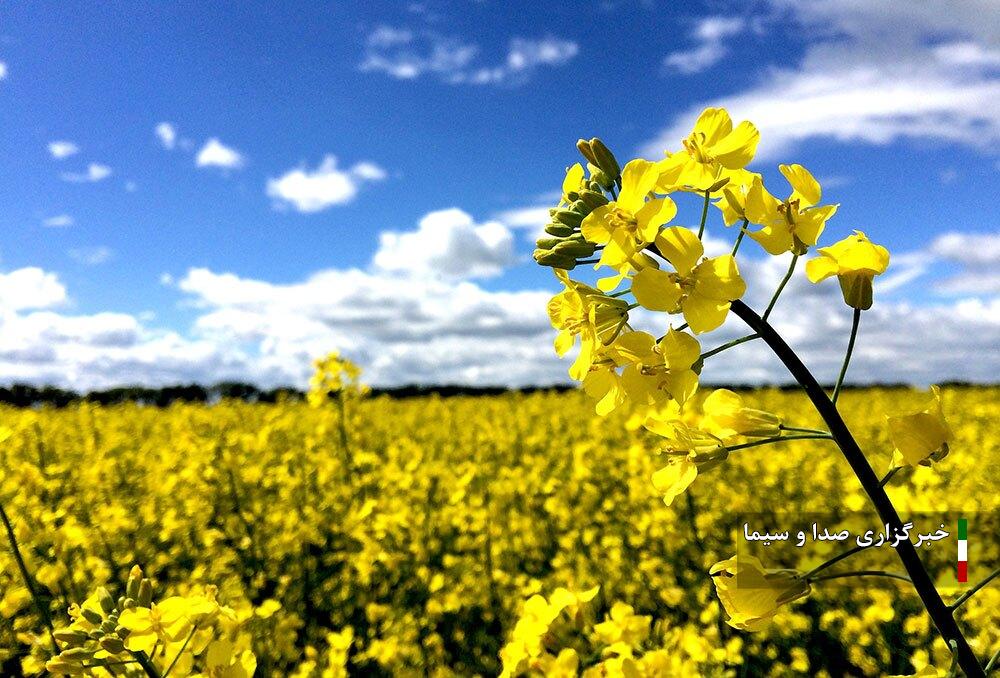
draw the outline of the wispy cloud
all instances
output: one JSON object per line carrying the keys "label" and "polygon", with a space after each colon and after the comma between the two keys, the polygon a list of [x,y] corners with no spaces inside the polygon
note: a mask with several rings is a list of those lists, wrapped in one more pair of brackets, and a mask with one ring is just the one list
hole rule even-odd
{"label": "wispy cloud", "polygon": [[111,167],[97,163],[90,163],[87,168],[86,172],[80,173],[75,173],[69,172],[61,174],[61,178],[65,181],[72,183],[95,183],[103,180],[111,176],[112,172]]}
{"label": "wispy cloud", "polygon": [[382,72],[394,78],[408,80],[430,74],[449,84],[518,84],[524,82],[541,66],[561,66],[578,54],[578,45],[574,42],[549,36],[539,39],[513,38],[510,42],[504,61],[495,65],[477,64],[478,46],[455,37],[424,30],[419,31],[380,25],[368,35],[361,70]]}
{"label": "wispy cloud", "polygon": [[245,165],[245,158],[240,152],[233,148],[223,145],[218,138],[210,138],[199,151],[196,157],[196,166],[201,167],[217,167],[227,169],[239,169]]}
{"label": "wispy cloud", "polygon": [[114,253],[108,246],[94,246],[69,249],[67,253],[71,258],[79,263],[89,266],[96,266],[107,262],[113,257]]}
{"label": "wispy cloud", "polygon": [[163,147],[168,150],[174,150],[177,140],[177,131],[173,124],[166,122],[161,122],[155,126],[154,132]]}
{"label": "wispy cloud", "polygon": [[72,226],[75,222],[72,216],[68,214],[61,214],[44,219],[41,223],[47,227],[53,227],[55,228]]}
{"label": "wispy cloud", "polygon": [[336,156],[326,155],[320,165],[313,170],[301,167],[290,170],[277,178],[270,179],[267,184],[267,195],[275,200],[278,207],[289,206],[300,212],[308,213],[321,211],[335,205],[347,203],[353,199],[363,183],[385,179],[386,173],[382,168],[372,162],[361,162],[348,169],[338,170]]}
{"label": "wispy cloud", "polygon": [[47,147],[49,152],[52,157],[58,160],[65,159],[78,153],[80,149],[74,142],[63,140],[50,142]]}
{"label": "wispy cloud", "polygon": [[[911,3],[862,3],[845,0],[809,3],[794,3],[772,0],[772,4],[786,12],[792,27],[815,35],[799,65],[774,69],[745,89],[692,106],[643,146],[642,152],[658,157],[665,148],[676,149],[700,111],[707,106],[726,106],[737,119],[750,119],[760,128],[762,137],[757,157],[771,161],[794,146],[809,139],[824,138],[853,143],[885,144],[906,137],[931,139],[974,146],[992,154],[1000,147],[1000,80],[995,75],[996,35],[976,17],[984,8],[972,0],[930,1],[915,8]],[[941,43],[940,35],[956,34],[968,36],[957,42]]]}
{"label": "wispy cloud", "polygon": [[0,80],[6,79],[8,75],[8,67],[5,61],[0,61]]}
{"label": "wispy cloud", "polygon": [[700,19],[691,35],[697,44],[692,49],[672,52],[665,57],[663,63],[667,68],[686,75],[702,72],[715,64],[725,57],[728,51],[725,43],[725,39],[738,34],[744,29],[745,23],[743,19],[732,17],[722,17],[714,16]]}

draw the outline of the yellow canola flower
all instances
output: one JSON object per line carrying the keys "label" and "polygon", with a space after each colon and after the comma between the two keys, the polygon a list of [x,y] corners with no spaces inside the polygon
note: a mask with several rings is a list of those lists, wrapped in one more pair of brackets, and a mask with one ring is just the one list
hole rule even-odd
{"label": "yellow canola flower", "polygon": [[580,336],[581,350],[568,372],[573,379],[582,380],[590,370],[595,353],[603,343],[619,332],[626,321],[628,304],[625,300],[613,298],[590,286],[570,279],[565,270],[553,269],[565,289],[551,298],[547,306],[550,322],[559,332],[554,341],[555,351],[561,358],[575,345],[576,337]]}
{"label": "yellow canola flower", "polygon": [[[621,190],[616,200],[599,207],[585,217],[581,224],[581,231],[587,241],[604,246],[597,266],[608,266],[618,271],[619,277],[609,279],[615,286],[629,270],[642,268],[649,264],[650,259],[641,253],[644,248],[655,240],[662,225],[670,221],[677,212],[676,204],[669,198],[657,198],[646,201],[647,195],[653,190],[658,174],[655,164],[641,159],[635,159],[626,164],[622,171]],[[601,289],[611,289],[604,284]]]}
{"label": "yellow canola flower", "polygon": [[[621,334],[608,346],[601,350],[601,357],[597,359],[583,381],[584,391],[597,401],[596,411],[601,417],[626,404],[636,407],[652,407],[671,399],[682,404],[697,391],[698,377],[692,368],[700,356],[700,345],[694,336],[672,329],[659,341],[646,332],[634,331]],[[620,374],[618,368],[624,368]]]}
{"label": "yellow canola flower", "polygon": [[158,641],[173,642],[181,639],[191,630],[191,621],[188,616],[190,604],[184,597],[174,596],[155,604],[150,608],[138,607],[122,611],[119,620],[119,625],[129,629],[130,633],[125,640],[125,647],[134,652],[140,651],[150,653]]}
{"label": "yellow canola flower", "polygon": [[574,202],[570,197],[570,193],[577,193],[586,186],[586,182],[584,169],[580,163],[576,163],[567,169],[562,186],[561,204],[568,204]]}
{"label": "yellow canola flower", "polygon": [[780,434],[780,420],[776,415],[762,410],[746,407],[743,398],[734,392],[726,389],[717,389],[706,398],[702,406],[704,415],[702,426],[710,433],[723,439],[738,435],[753,437],[766,437]]}
{"label": "yellow canola flower", "polygon": [[728,615],[727,623],[735,628],[746,631],[759,631],[764,629],[781,607],[810,593],[811,588],[808,582],[801,580],[799,571],[783,569],[765,569],[759,560],[751,556],[734,556],[712,566],[710,570],[717,593]]}
{"label": "yellow canola flower", "polygon": [[760,137],[758,129],[748,121],[743,121],[734,128],[730,114],[723,108],[707,108],[699,116],[690,135],[683,142],[684,150],[667,154],[667,158],[657,163],[660,173],[657,183],[657,191],[668,192],[679,189],[705,192],[743,168],[753,159]]}
{"label": "yellow canola flower", "polygon": [[924,409],[910,414],[887,416],[886,421],[894,448],[893,466],[907,465],[913,467],[920,465],[930,466],[931,462],[943,460],[947,455],[954,435],[943,413],[940,389],[936,386],[931,386],[931,401]]}
{"label": "yellow canola flower", "polygon": [[694,333],[699,334],[718,328],[724,322],[732,301],[741,298],[747,287],[739,272],[735,258],[730,255],[702,259],[704,252],[703,244],[692,230],[679,226],[666,229],[656,237],[656,244],[660,252],[676,268],[674,273],[655,268],[646,268],[638,272],[632,280],[632,291],[638,303],[646,309],[671,313],[681,312]]}
{"label": "yellow canola flower", "polygon": [[942,678],[948,674],[947,672],[936,668],[932,665],[928,665],[915,673],[909,674],[897,674],[888,676],[885,678]]}
{"label": "yellow canola flower", "polygon": [[838,277],[845,302],[851,307],[862,310],[867,310],[872,306],[873,300],[872,282],[874,277],[885,272],[889,264],[889,252],[885,247],[872,243],[863,232],[855,230],[853,234],[829,247],[818,249],[819,256],[807,262],[806,273],[809,280],[815,284],[834,275]]}
{"label": "yellow canola flower", "polygon": [[747,198],[752,187],[762,181],[760,174],[740,169],[730,173],[729,182],[721,189],[723,196],[713,204],[721,210],[725,225],[730,226],[745,219],[749,220],[746,211]]}
{"label": "yellow canola flower", "polygon": [[649,637],[652,618],[647,615],[637,615],[631,605],[617,601],[612,606],[607,618],[602,622],[595,625],[593,630],[600,641],[608,645],[615,645],[621,643],[634,650]]}
{"label": "yellow canola flower", "polygon": [[820,185],[808,170],[798,164],[780,165],[779,169],[792,187],[792,192],[786,200],[780,201],[768,192],[761,182],[754,182],[747,193],[745,204],[745,213],[750,222],[763,226],[762,230],[749,233],[769,254],[776,255],[791,251],[801,255],[810,247],[815,245],[827,222],[836,212],[838,205],[818,206],[822,193]]}

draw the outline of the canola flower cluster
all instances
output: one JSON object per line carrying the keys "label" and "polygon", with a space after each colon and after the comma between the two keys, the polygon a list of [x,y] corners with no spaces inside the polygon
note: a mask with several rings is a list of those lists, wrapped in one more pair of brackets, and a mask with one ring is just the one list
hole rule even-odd
{"label": "canola flower cluster", "polygon": [[[254,654],[258,675],[328,676],[379,675],[483,676],[524,673],[686,676],[904,674],[932,665],[947,666],[948,652],[905,582],[881,581],[858,587],[818,584],[803,602],[773,608],[773,623],[752,634],[729,627],[707,570],[730,556],[735,542],[727,526],[734,513],[803,513],[827,511],[830,503],[862,511],[866,501],[845,463],[827,440],[791,440],[769,455],[737,453],[667,507],[650,479],[661,465],[661,439],[622,411],[590,419],[587,394],[573,392],[487,397],[347,400],[347,454],[341,453],[341,410],[336,403],[173,405],[164,409],[127,405],[31,410],[0,409],[0,497],[43,612],[38,611],[10,548],[0,550],[0,675],[39,675],[66,650],[89,675],[145,675],[137,663],[88,668],[105,656],[79,660],[106,636],[74,646],[62,638],[78,638],[69,610],[85,610],[99,629],[117,613],[112,644],[120,626],[139,634],[132,643],[162,676],[195,626],[199,628],[170,674],[244,675]],[[901,511],[996,511],[998,443],[990,431],[997,414],[998,390],[944,389],[941,394],[958,450],[934,468],[904,468],[887,489]],[[881,415],[924,408],[926,394],[880,389],[846,392],[840,404],[854,432],[885,469],[893,447]],[[1000,643],[1000,590],[986,587],[959,609],[977,653],[988,656]],[[781,418],[808,410],[802,394],[765,390],[740,395]],[[924,556],[952,577],[954,553],[931,548]],[[126,575],[139,562],[153,590],[136,592]],[[973,559],[997,562],[996,545],[980,539]],[[45,617],[51,618],[59,652],[54,652]]]}

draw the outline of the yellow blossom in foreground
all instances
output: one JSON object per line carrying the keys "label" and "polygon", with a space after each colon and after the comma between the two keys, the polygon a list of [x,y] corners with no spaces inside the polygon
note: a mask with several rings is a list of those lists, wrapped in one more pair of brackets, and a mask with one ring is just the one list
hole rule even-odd
{"label": "yellow blossom in foreground", "polygon": [[750,222],[763,226],[761,230],[749,233],[769,254],[776,255],[791,251],[801,255],[810,247],[815,245],[827,222],[835,213],[839,205],[818,206],[822,193],[820,185],[803,166],[795,165],[780,165],[779,169],[792,187],[792,192],[786,200],[780,201],[768,192],[761,182],[755,182],[747,192],[745,212]]}
{"label": "yellow blossom in foreground", "polygon": [[645,265],[645,259],[638,258],[642,249],[655,240],[661,226],[672,219],[677,209],[675,203],[669,198],[645,199],[656,183],[657,171],[653,163],[639,159],[627,163],[622,172],[622,184],[620,193],[615,201],[599,207],[585,217],[581,224],[582,233],[588,242],[604,245],[598,265],[614,268],[620,275],[631,268],[639,268]]}
{"label": "yellow blossom in foreground", "polygon": [[724,108],[707,108],[701,113],[691,133],[683,142],[684,150],[668,154],[666,159],[656,164],[661,173],[656,184],[659,192],[669,192],[680,188],[702,192],[708,190],[730,175],[734,171],[742,169],[753,159],[760,137],[758,129],[748,121],[743,121],[734,128],[729,114]]}
{"label": "yellow blossom in foreground", "polygon": [[717,389],[706,398],[703,404],[704,418],[702,424],[706,431],[720,438],[728,438],[738,435],[753,437],[765,437],[780,434],[780,420],[776,415],[757,409],[746,407],[743,398],[732,391],[725,389]]}
{"label": "yellow blossom in foreground", "polygon": [[819,256],[806,263],[806,274],[811,282],[816,283],[834,275],[838,277],[845,302],[850,306],[857,309],[866,310],[871,307],[873,300],[872,282],[874,277],[885,272],[889,263],[889,252],[885,247],[872,243],[863,232],[855,230],[853,234],[829,247],[817,249]]}
{"label": "yellow blossom in foreground", "polygon": [[800,573],[793,570],[765,569],[759,560],[751,556],[733,557],[712,566],[710,570],[719,597],[729,617],[726,622],[735,628],[746,631],[759,631],[765,628],[782,606],[809,594],[811,589],[809,583],[799,578]]}
{"label": "yellow blossom in foreground", "polygon": [[894,447],[893,464],[897,466],[904,465],[912,466],[923,465],[929,466],[931,462],[943,459],[949,453],[949,443],[953,440],[954,435],[943,413],[940,390],[937,386],[931,386],[931,402],[924,409],[910,414],[887,416],[886,421],[889,431],[889,435]]}
{"label": "yellow blossom in foreground", "polygon": [[646,309],[671,313],[681,312],[693,332],[697,334],[716,329],[724,322],[732,301],[741,298],[747,287],[740,274],[734,257],[727,255],[702,260],[704,248],[694,231],[683,227],[671,227],[663,231],[655,240],[660,253],[674,266],[676,273],[653,268],[643,269],[633,277],[632,291],[638,303]]}
{"label": "yellow blossom in foreground", "polygon": [[636,615],[632,606],[619,601],[614,603],[606,620],[594,626],[594,630],[600,640],[609,645],[622,643],[632,648],[637,648],[649,635],[650,631],[651,617],[647,615]]}
{"label": "yellow blossom in foreground", "polygon": [[627,301],[607,296],[599,290],[571,279],[565,271],[555,268],[556,275],[565,287],[564,291],[552,297],[547,306],[551,325],[560,331],[554,342],[556,353],[562,357],[573,347],[576,337],[580,336],[581,350],[569,371],[571,378],[582,380],[590,369],[595,353],[601,344],[619,332],[627,319]]}

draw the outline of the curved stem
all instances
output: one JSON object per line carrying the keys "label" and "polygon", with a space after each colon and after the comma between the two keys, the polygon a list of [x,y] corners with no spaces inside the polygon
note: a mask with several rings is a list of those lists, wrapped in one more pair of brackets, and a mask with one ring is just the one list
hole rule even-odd
{"label": "curved stem", "polygon": [[717,449],[703,454],[696,455],[695,461],[708,461],[714,459],[718,452],[723,451],[728,454],[732,452],[766,445],[779,443],[787,441],[804,440],[833,440],[831,434],[802,434],[800,435],[777,436],[731,446],[721,446]]}
{"label": "curved stem", "polygon": [[698,234],[699,241],[703,236],[705,228],[710,200],[710,194],[708,190],[706,190],[700,224]]}
{"label": "curved stem", "polygon": [[762,317],[762,319],[766,321],[774,307],[778,299],[791,277],[796,266],[799,255],[794,253],[789,266],[789,267],[784,277],[779,284]]}
{"label": "curved stem", "polygon": [[908,577],[901,574],[876,570],[860,570],[826,575],[812,578],[811,581],[825,581],[851,577],[856,577],[875,576],[891,578],[911,583],[913,581]]}
{"label": "curved stem", "polygon": [[59,648],[54,635],[54,628],[48,608],[43,604],[35,588],[20,550],[13,527],[1,501],[0,503],[0,519],[3,523],[7,533],[13,555],[25,585],[42,620],[46,626],[49,637],[52,644],[54,653],[58,653]]}
{"label": "curved stem", "polygon": [[742,241],[746,234],[746,228],[748,224],[748,219],[744,219],[742,224],[738,235],[733,247],[731,255],[735,257],[738,251]]}
{"label": "curved stem", "polygon": [[[879,480],[835,406],[811,373],[777,332],[742,301],[733,301],[730,309],[764,340],[804,390],[823,419],[883,522],[896,529],[902,529],[902,521],[885,491],[879,484]],[[978,678],[985,675],[973,652],[922,563],[911,540],[902,540],[895,548],[900,559],[930,617],[946,644],[955,641],[959,665],[969,678]]]}
{"label": "curved stem", "polygon": [[997,568],[989,575],[964,594],[953,603],[949,605],[949,609],[954,610],[958,608],[963,604],[968,601],[971,597],[995,578],[1000,575],[1000,568]]}
{"label": "curved stem", "polygon": [[1000,647],[991,658],[984,668],[984,673],[988,673],[997,665],[1000,660]]}
{"label": "curved stem", "polygon": [[806,580],[812,579],[815,574],[861,551],[871,547],[870,545],[868,546],[857,546],[850,549],[829,559],[820,565],[799,577]]}
{"label": "curved stem", "polygon": [[848,345],[843,364],[835,386],[831,400],[835,405],[838,399],[854,348],[858,331],[861,314],[861,309],[854,308],[852,328]]}
{"label": "curved stem", "polygon": [[828,431],[807,428],[787,426],[783,424],[779,424],[779,429],[783,431],[802,433],[812,433],[817,434],[830,435]]}
{"label": "curved stem", "polygon": [[132,655],[149,678],[161,678],[159,673],[147,655],[141,651],[137,651],[135,652],[131,652]]}
{"label": "curved stem", "polygon": [[759,338],[759,335],[755,334],[751,334],[731,341],[719,346],[704,353],[700,357],[702,360],[722,352],[728,349],[755,339]]}

